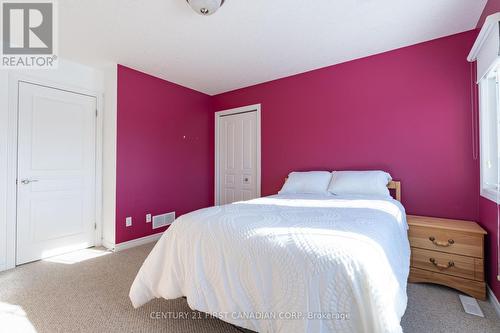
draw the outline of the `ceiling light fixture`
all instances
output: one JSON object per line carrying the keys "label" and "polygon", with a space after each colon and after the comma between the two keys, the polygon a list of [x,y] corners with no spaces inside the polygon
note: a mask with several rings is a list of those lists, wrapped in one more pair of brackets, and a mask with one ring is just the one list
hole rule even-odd
{"label": "ceiling light fixture", "polygon": [[201,15],[206,15],[204,16],[210,15],[214,13],[224,4],[225,0],[186,0],[187,2],[194,11]]}

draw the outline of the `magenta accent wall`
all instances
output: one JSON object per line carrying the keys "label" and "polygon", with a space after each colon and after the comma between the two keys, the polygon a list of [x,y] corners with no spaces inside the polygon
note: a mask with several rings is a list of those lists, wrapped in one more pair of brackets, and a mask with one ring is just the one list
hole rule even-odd
{"label": "magenta accent wall", "polygon": [[[210,167],[213,163],[212,150],[213,134],[212,130],[213,116],[210,112],[210,96],[119,65],[118,70],[117,162],[116,207],[116,244],[162,231],[166,228],[152,230],[152,224],[144,222],[146,213],[158,214],[174,211],[179,215],[213,204],[213,174]],[[124,226],[127,215],[133,217],[133,225],[129,227]]]}
{"label": "magenta accent wall", "polygon": [[497,243],[498,239],[497,226],[500,210],[497,204],[487,199],[480,197],[480,220],[483,227],[488,233],[488,236],[486,242],[486,252],[489,263],[487,271],[488,283],[498,298],[500,298],[500,283],[496,277],[498,273],[498,265],[497,265],[499,253]]}
{"label": "magenta accent wall", "polygon": [[[495,203],[487,199],[480,197],[479,218],[481,225],[487,230],[489,235],[486,242],[487,259],[489,263],[487,271],[488,283],[499,300],[500,298],[500,283],[496,278],[499,273],[498,268],[498,258],[500,249],[498,247],[498,226],[498,220],[500,212],[499,206]],[[478,30],[481,28],[487,16],[500,11],[500,0],[489,0],[486,5],[477,26]]]}
{"label": "magenta accent wall", "polygon": [[[500,288],[496,278],[497,271],[496,224],[498,209],[492,202],[479,197],[479,162],[473,158],[473,119],[471,67],[465,59],[475,39],[477,30],[459,34],[365,58],[237,90],[212,97],[122,66],[118,66],[118,102],[116,244],[165,230],[154,230],[145,221],[145,213],[158,214],[175,210],[178,215],[213,204],[214,169],[214,111],[258,103],[262,103],[262,195],[275,194],[282,185],[284,177],[292,170],[384,169],[403,182],[403,203],[409,213],[443,217],[478,220],[489,233],[487,241],[488,281],[498,297]],[[133,216],[133,227],[125,227],[126,216]]]}
{"label": "magenta accent wall", "polygon": [[390,172],[394,178],[402,181],[403,203],[409,213],[445,217],[478,220],[478,161],[473,159],[471,95],[471,66],[465,59],[476,37],[475,30],[440,39],[254,86],[218,95],[213,98],[213,110],[220,110],[258,103],[262,103],[262,194],[267,195],[276,193],[282,185],[284,177],[292,170],[350,170],[381,169]]}

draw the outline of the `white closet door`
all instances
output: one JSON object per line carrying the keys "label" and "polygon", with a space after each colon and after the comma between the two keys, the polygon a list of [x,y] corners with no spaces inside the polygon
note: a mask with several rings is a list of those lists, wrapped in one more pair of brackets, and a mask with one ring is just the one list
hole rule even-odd
{"label": "white closet door", "polygon": [[20,264],[94,245],[95,201],[96,101],[94,97],[28,83],[20,82],[18,107],[19,115],[18,141],[17,230],[17,244],[16,263]]}
{"label": "white closet door", "polygon": [[219,158],[219,204],[226,204],[237,201],[252,199],[258,197],[257,181],[257,111],[247,112],[222,116],[219,121],[218,131],[219,139],[219,150],[218,154]]}

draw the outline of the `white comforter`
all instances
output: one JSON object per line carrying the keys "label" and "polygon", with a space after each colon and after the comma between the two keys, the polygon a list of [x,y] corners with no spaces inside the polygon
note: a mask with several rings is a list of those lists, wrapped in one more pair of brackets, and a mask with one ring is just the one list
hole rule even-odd
{"label": "white comforter", "polygon": [[332,196],[294,195],[279,195],[226,205],[202,209],[182,216],[174,222],[157,243],[139,271],[130,291],[130,298],[134,307],[139,307],[155,297],[170,299],[185,296],[190,307],[213,315],[233,324],[259,332],[401,332],[400,320],[407,305],[406,282],[408,276],[410,255],[404,209],[397,201],[390,199],[345,198]]}

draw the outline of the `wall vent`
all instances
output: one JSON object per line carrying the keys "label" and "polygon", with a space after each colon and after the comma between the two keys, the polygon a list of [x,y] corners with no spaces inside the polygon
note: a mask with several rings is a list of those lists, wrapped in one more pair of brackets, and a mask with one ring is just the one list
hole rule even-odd
{"label": "wall vent", "polygon": [[466,313],[482,317],[484,317],[484,315],[476,299],[473,298],[468,296],[463,295],[459,295],[459,298]]}
{"label": "wall vent", "polygon": [[154,229],[166,226],[171,224],[175,219],[175,212],[172,212],[164,214],[158,215],[153,216],[152,224],[152,228]]}

